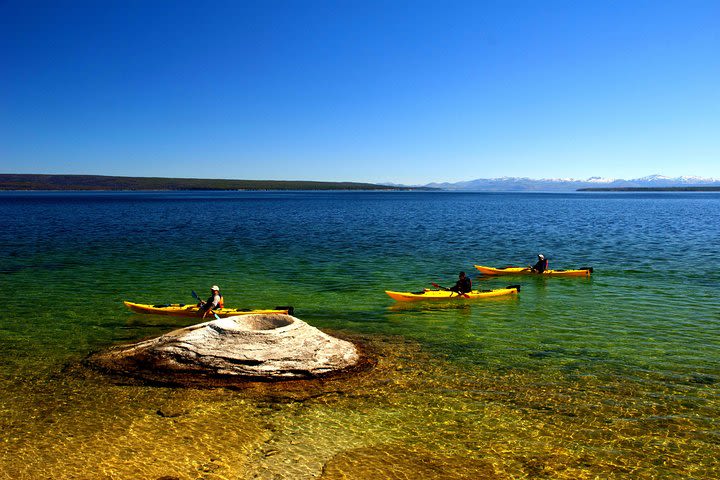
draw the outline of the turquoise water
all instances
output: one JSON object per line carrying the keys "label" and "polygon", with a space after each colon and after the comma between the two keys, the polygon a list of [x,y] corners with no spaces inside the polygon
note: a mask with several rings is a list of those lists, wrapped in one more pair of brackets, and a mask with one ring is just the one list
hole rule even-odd
{"label": "turquoise water", "polygon": [[[356,478],[430,475],[427,469],[446,472],[448,478],[552,476],[557,478],[632,477],[717,478],[720,474],[720,299],[720,195],[669,193],[635,194],[501,194],[416,192],[183,192],[175,193],[0,193],[4,228],[0,229],[0,281],[7,303],[0,316],[0,469],[7,477],[152,478],[168,475],[180,478]],[[242,392],[167,389],[119,382],[83,369],[79,363],[92,351],[166,332],[193,320],[137,315],[125,310],[123,299],[146,303],[192,302],[191,289],[205,294],[211,284],[221,285],[228,306],[263,308],[294,304],[297,316],[315,326],[373,344],[381,359],[376,370],[339,388],[342,392],[298,402],[280,399],[285,392]],[[386,289],[416,291],[433,283],[451,284],[463,269],[481,289],[522,284],[518,297],[435,305],[397,304],[382,292]],[[482,277],[472,265],[527,265],[541,252],[550,258],[550,268],[595,267],[592,278]],[[165,418],[155,412],[168,403],[184,414]],[[183,440],[191,431],[203,441]]]}

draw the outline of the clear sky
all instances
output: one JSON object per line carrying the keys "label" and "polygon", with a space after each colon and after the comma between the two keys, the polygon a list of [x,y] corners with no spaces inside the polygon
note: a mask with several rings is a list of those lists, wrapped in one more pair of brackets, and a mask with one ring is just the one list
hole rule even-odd
{"label": "clear sky", "polygon": [[720,177],[720,1],[552,0],[535,1],[309,0],[208,1],[110,0],[66,1],[0,0],[0,173],[59,173],[247,179],[293,179],[417,183],[509,176],[586,178],[592,176],[631,178],[654,174]]}

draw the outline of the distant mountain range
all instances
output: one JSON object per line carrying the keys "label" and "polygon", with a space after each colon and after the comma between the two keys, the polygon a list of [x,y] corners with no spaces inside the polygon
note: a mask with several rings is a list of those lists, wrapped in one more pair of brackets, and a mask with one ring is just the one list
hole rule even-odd
{"label": "distant mountain range", "polygon": [[720,178],[708,178],[693,176],[669,177],[658,175],[651,175],[644,177],[630,180],[593,177],[584,180],[568,178],[552,179],[537,179],[513,177],[505,177],[464,181],[453,183],[431,183],[422,186],[429,188],[434,188],[452,191],[484,191],[525,192],[529,191],[548,192],[573,191],[586,188],[662,188],[677,187],[704,186],[720,187]]}

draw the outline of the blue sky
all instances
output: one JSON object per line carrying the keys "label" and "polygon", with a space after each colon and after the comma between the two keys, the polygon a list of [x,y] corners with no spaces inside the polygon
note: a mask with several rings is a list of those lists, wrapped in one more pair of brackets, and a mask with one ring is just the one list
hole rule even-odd
{"label": "blue sky", "polygon": [[148,0],[64,1],[0,0],[0,173],[78,173],[116,175],[256,179],[296,179],[415,183],[509,176],[540,178],[597,176],[631,178],[652,174],[720,177],[720,1],[651,1],[395,1],[349,0],[188,2]]}

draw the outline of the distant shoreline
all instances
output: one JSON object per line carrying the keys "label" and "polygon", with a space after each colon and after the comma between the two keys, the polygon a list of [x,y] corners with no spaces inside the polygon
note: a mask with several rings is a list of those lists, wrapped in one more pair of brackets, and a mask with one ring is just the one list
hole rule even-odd
{"label": "distant shoreline", "polygon": [[681,192],[713,192],[720,191],[720,186],[680,186],[676,187],[626,187],[604,188],[595,187],[591,188],[582,188],[575,190],[579,192],[672,192],[676,191]]}
{"label": "distant shoreline", "polygon": [[401,187],[355,182],[287,181],[269,180],[240,180],[150,177],[134,177],[87,175],[18,174],[0,174],[0,191],[264,191],[309,190],[327,191],[331,190],[374,191],[432,191],[436,189],[424,187]]}

